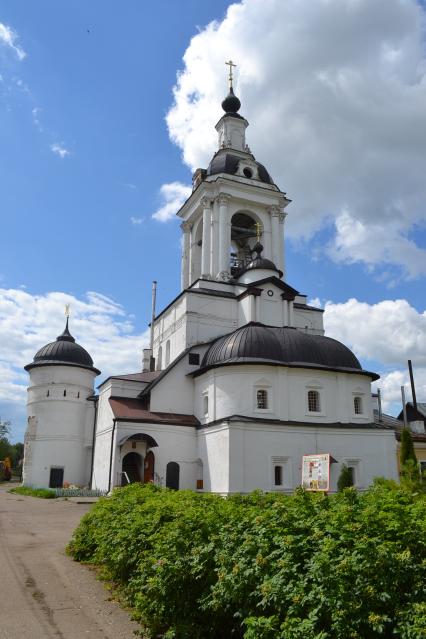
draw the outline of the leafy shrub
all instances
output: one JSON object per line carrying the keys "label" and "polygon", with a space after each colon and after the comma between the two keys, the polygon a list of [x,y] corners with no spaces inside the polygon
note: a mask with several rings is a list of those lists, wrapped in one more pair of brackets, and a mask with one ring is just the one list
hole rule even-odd
{"label": "leafy shrub", "polygon": [[207,639],[214,637],[256,639],[360,639],[386,638],[416,639],[426,632],[425,586],[426,582],[426,503],[424,495],[414,495],[391,482],[382,481],[362,495],[351,489],[329,497],[300,490],[291,496],[256,493],[224,499],[215,495],[163,489],[135,484],[116,490],[110,498],[101,499],[84,518],[74,534],[69,550],[75,559],[100,565],[104,576],[118,584],[128,604],[132,606],[152,637]]}
{"label": "leafy shrub", "polygon": [[56,497],[55,491],[50,489],[36,489],[23,486],[22,486],[11,489],[9,492],[27,496],[30,496],[45,499],[52,499]]}

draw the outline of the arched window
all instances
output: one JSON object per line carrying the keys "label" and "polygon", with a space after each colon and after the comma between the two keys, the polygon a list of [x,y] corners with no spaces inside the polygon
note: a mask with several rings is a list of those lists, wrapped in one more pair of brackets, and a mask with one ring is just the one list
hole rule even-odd
{"label": "arched window", "polygon": [[207,416],[209,412],[209,399],[208,394],[205,394],[203,397],[203,411],[205,416]]}
{"label": "arched window", "polygon": [[308,393],[308,411],[311,412],[320,412],[321,408],[320,407],[320,396],[318,391],[314,390],[309,390]]}
{"label": "arched window", "polygon": [[179,480],[180,468],[178,462],[168,462],[166,469],[166,487],[177,490],[179,489]]}
{"label": "arched window", "polygon": [[358,415],[363,413],[362,399],[363,398],[359,396],[355,396],[353,402],[354,400],[354,413]]}
{"label": "arched window", "polygon": [[162,347],[160,346],[158,351],[157,362],[157,370],[161,370],[162,366]]}
{"label": "arched window", "polygon": [[267,390],[263,389],[259,389],[256,394],[256,398],[257,406],[258,409],[267,409],[268,407],[268,394]]}
{"label": "arched window", "polygon": [[64,398],[65,397],[67,393],[66,394],[66,389],[64,389],[63,394]]}
{"label": "arched window", "polygon": [[165,364],[166,368],[169,365],[170,361],[170,340],[167,340],[166,345]]}
{"label": "arched window", "polygon": [[46,395],[48,398],[50,394],[49,390],[48,389]]}

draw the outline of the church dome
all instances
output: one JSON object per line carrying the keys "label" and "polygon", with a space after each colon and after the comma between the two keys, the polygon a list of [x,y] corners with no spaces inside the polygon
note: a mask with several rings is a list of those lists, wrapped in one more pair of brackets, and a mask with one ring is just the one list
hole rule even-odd
{"label": "church dome", "polygon": [[[241,156],[236,155],[230,151],[229,152],[221,149],[221,150],[217,152],[211,161],[207,169],[207,176],[223,173],[231,175],[236,175],[241,158]],[[256,161],[255,162],[257,168],[258,178],[261,182],[274,185],[274,182],[266,169],[263,165]]]}
{"label": "church dome", "polygon": [[[234,93],[232,86],[231,86],[228,94],[222,102],[222,107],[227,115],[236,115],[241,106],[241,103],[238,97]],[[240,117],[242,116],[237,116]]]}
{"label": "church dome", "polygon": [[267,326],[256,322],[252,322],[216,340],[205,353],[201,366],[201,371],[207,368],[230,364],[265,363],[277,365],[323,369],[366,374],[374,379],[378,379],[378,375],[363,370],[358,360],[351,350],[341,343],[331,338],[318,335],[308,334],[294,328]]}
{"label": "church dome", "polygon": [[62,334],[57,337],[56,341],[48,344],[39,349],[33,358],[33,362],[24,367],[28,371],[37,366],[57,364],[76,366],[83,368],[90,369],[98,374],[101,372],[93,366],[93,360],[87,351],[80,345],[76,343],[74,337],[70,334],[67,319],[66,326]]}
{"label": "church dome", "polygon": [[276,266],[272,261],[262,256],[263,246],[258,241],[254,247],[252,253],[256,254],[254,258],[251,261],[245,268],[240,275],[250,270],[262,269],[263,270],[272,270],[278,272],[282,278],[283,273]]}

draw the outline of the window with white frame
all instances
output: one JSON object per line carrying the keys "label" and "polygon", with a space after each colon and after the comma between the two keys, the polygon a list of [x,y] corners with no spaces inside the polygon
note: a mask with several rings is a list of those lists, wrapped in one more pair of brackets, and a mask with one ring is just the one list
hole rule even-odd
{"label": "window with white frame", "polygon": [[318,390],[309,390],[308,393],[308,411],[310,412],[314,412],[318,413],[321,412],[321,409],[320,394]]}
{"label": "window with white frame", "polygon": [[358,396],[354,396],[353,401],[354,410],[354,414],[359,415],[363,414],[363,404],[362,397],[357,395]]}
{"label": "window with white frame", "polygon": [[344,461],[347,467],[352,480],[352,486],[360,486],[360,460],[354,459],[348,459]]}
{"label": "window with white frame", "polygon": [[271,486],[271,490],[290,490],[293,488],[292,484],[290,458],[288,457],[275,456],[271,458],[272,469]]}
{"label": "window with white frame", "polygon": [[268,409],[269,408],[268,403],[268,391],[265,389],[257,389],[256,396],[256,403],[257,409],[262,410]]}
{"label": "window with white frame", "polygon": [[204,416],[208,416],[209,410],[209,398],[207,393],[203,395],[203,410]]}

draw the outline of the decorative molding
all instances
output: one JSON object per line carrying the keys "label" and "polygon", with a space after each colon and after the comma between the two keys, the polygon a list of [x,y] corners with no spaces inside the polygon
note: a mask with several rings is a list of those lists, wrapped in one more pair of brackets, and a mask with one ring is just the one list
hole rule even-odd
{"label": "decorative molding", "polygon": [[182,222],[180,226],[184,233],[187,233],[191,231],[192,227],[192,223],[191,223],[187,221],[186,222]]}
{"label": "decorative molding", "polygon": [[231,197],[229,194],[221,193],[217,198],[219,205],[220,206],[228,205],[230,201]]}
{"label": "decorative molding", "polygon": [[200,201],[201,204],[203,209],[210,209],[211,207],[211,198],[204,196],[203,196]]}

